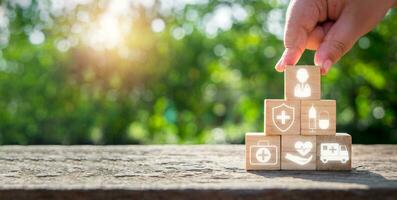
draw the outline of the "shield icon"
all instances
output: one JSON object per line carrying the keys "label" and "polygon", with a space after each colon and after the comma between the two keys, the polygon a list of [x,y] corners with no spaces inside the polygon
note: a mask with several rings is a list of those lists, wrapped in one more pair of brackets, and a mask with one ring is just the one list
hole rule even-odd
{"label": "shield icon", "polygon": [[272,119],[273,123],[278,130],[282,132],[285,132],[290,129],[291,126],[293,125],[295,116],[295,108],[282,103],[281,105],[277,106],[272,108]]}

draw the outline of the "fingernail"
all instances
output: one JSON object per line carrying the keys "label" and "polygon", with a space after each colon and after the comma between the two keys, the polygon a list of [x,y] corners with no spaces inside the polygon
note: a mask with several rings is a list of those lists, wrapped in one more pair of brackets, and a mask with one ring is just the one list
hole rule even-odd
{"label": "fingernail", "polygon": [[320,65],[321,61],[320,63],[316,58],[314,61],[314,64],[317,66],[321,66],[321,63]]}
{"label": "fingernail", "polygon": [[285,49],[281,57],[277,63],[275,67],[275,69],[279,72],[283,72],[285,67],[285,57],[287,53],[287,50],[289,49]]}
{"label": "fingernail", "polygon": [[283,57],[281,57],[277,63],[275,67],[275,68],[278,72],[282,72],[282,67]]}
{"label": "fingernail", "polygon": [[318,66],[322,67],[324,64],[326,60],[326,59],[330,59],[326,56],[325,56],[318,50],[315,54],[314,58],[314,62],[316,66]]}
{"label": "fingernail", "polygon": [[327,74],[332,65],[332,61],[328,59],[323,63],[322,68],[322,73],[323,75]]}

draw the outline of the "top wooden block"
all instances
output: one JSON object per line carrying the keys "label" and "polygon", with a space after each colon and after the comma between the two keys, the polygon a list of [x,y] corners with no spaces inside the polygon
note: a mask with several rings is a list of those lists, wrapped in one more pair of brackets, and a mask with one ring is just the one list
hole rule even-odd
{"label": "top wooden block", "polygon": [[319,100],[321,97],[321,81],[320,66],[297,65],[295,66],[287,66],[285,71],[284,90],[286,100]]}

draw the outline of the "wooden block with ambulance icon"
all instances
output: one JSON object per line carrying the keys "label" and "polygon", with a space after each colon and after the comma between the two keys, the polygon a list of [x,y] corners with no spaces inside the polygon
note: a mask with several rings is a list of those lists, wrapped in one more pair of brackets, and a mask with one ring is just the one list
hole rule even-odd
{"label": "wooden block with ambulance icon", "polygon": [[336,131],[336,100],[317,100],[313,101],[306,100],[301,102],[301,135],[335,135]]}
{"label": "wooden block with ambulance icon", "polygon": [[317,154],[317,170],[351,170],[352,146],[352,139],[350,135],[346,133],[336,133],[336,135],[330,136],[316,136]]}
{"label": "wooden block with ambulance icon", "polygon": [[284,92],[286,100],[319,100],[321,97],[321,81],[320,66],[297,65],[295,66],[287,66],[285,71],[284,78],[285,78],[284,83]]}
{"label": "wooden block with ambulance icon", "polygon": [[273,99],[265,99],[264,126],[264,131],[266,135],[299,135],[300,133],[300,101],[289,101]]}
{"label": "wooden block with ambulance icon", "polygon": [[288,136],[281,136],[281,170],[316,170],[316,136],[296,136],[290,135]]}
{"label": "wooden block with ambulance icon", "polygon": [[280,136],[267,136],[263,133],[246,133],[245,138],[246,153],[245,151],[246,158],[246,170],[280,170]]}

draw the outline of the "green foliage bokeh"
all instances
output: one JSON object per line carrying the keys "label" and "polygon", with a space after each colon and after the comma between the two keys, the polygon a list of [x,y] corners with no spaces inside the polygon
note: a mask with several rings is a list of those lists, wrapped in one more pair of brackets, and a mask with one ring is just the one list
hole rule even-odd
{"label": "green foliage bokeh", "polygon": [[[263,131],[263,99],[283,99],[283,74],[275,71],[273,66],[283,51],[282,28],[287,3],[283,1],[217,1],[213,0],[195,1],[132,1],[128,4],[128,13],[119,19],[132,28],[125,35],[119,45],[100,49],[101,44],[87,45],[85,38],[95,37],[96,33],[87,31],[108,8],[111,1],[86,1],[72,6],[65,2],[60,6],[58,1],[20,1],[26,3],[1,2],[0,19],[0,144],[110,144],[191,143],[243,143],[244,133],[250,131]],[[337,99],[337,131],[352,133],[354,143],[397,143],[397,11],[391,10],[380,25],[358,41],[351,51],[322,79],[322,99]],[[313,52],[306,52],[299,64],[313,64]],[[153,31],[154,21],[160,23],[161,30]]]}

